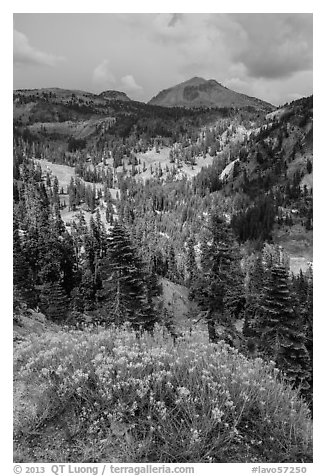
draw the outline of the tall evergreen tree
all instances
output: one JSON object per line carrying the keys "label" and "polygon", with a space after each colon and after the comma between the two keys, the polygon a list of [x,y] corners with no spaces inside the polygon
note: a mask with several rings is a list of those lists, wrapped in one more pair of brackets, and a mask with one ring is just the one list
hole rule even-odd
{"label": "tall evergreen tree", "polygon": [[[205,311],[208,328],[209,338],[214,342],[221,338],[225,339],[232,344],[236,336],[236,330],[234,326],[235,320],[239,312],[239,308],[244,305],[244,294],[240,258],[236,251],[237,247],[230,228],[217,212],[213,212],[211,216],[204,243],[201,244],[201,254],[200,261],[201,269],[198,274],[192,285],[190,295],[199,305],[202,310]],[[223,329],[222,333],[217,331],[217,324],[219,329]]]}
{"label": "tall evergreen tree", "polygon": [[141,261],[138,257],[125,228],[116,221],[108,238],[108,256],[103,259],[100,264],[100,273],[102,281],[102,289],[98,292],[99,300],[108,316],[109,321],[112,321],[119,325],[129,321],[136,330],[142,328],[148,330],[152,329],[155,322],[154,316],[148,306],[148,301],[146,298],[146,291]]}
{"label": "tall evergreen tree", "polygon": [[53,320],[63,322],[67,316],[68,310],[68,298],[59,282],[48,282],[41,285],[40,298],[40,307],[42,312],[49,318]]}
{"label": "tall evergreen tree", "polygon": [[103,222],[102,223],[100,212],[97,208],[95,222],[97,230],[97,237],[99,249],[99,258],[101,258],[106,254],[107,248],[107,241],[106,230],[105,230]]}
{"label": "tall evergreen tree", "polygon": [[88,234],[88,229],[84,215],[81,210],[77,217],[77,222],[73,221],[71,229],[71,234],[74,253],[75,264],[78,271],[81,264],[82,256],[84,252],[85,254],[86,249],[86,245]]}
{"label": "tall evergreen tree", "polygon": [[168,278],[172,281],[177,282],[179,281],[179,277],[176,260],[174,248],[172,244],[170,244],[168,252],[167,260],[168,270]]}
{"label": "tall evergreen tree", "polygon": [[91,271],[86,265],[85,268],[81,272],[81,278],[78,286],[77,286],[71,291],[72,307],[75,311],[82,312],[88,311],[94,309],[96,305],[96,298],[97,284],[95,275]]}
{"label": "tall evergreen tree", "polygon": [[74,179],[72,176],[71,179],[70,183],[68,187],[69,201],[69,210],[75,210],[78,203],[77,202],[77,197],[76,199],[77,191]]}
{"label": "tall evergreen tree", "polygon": [[246,301],[244,317],[243,335],[248,339],[248,346],[250,346],[250,351],[253,352],[256,348],[260,336],[257,332],[257,321],[259,317],[260,305],[262,299],[266,277],[266,272],[263,265],[261,251],[254,257],[254,261],[248,272],[248,280],[246,292]]}
{"label": "tall evergreen tree", "polygon": [[196,256],[194,246],[195,248],[195,240],[193,235],[188,239],[187,244],[186,266],[186,284],[190,287],[196,274],[197,267],[196,260]]}
{"label": "tall evergreen tree", "polygon": [[33,276],[21,244],[21,240],[19,234],[18,224],[14,217],[13,249],[13,274],[14,296],[14,302],[19,301],[24,303],[28,306],[34,308],[37,303],[37,298]]}
{"label": "tall evergreen tree", "polygon": [[59,208],[60,206],[59,189],[59,184],[57,176],[55,176],[53,182],[53,204],[58,206]]}
{"label": "tall evergreen tree", "polygon": [[74,250],[72,237],[70,235],[66,230],[58,241],[60,249],[61,254],[60,265],[62,280],[62,284],[63,288],[69,297],[71,291],[75,285],[75,281],[77,269],[76,263],[74,259]]}
{"label": "tall evergreen tree", "polygon": [[293,298],[290,293],[287,270],[282,266],[275,266],[271,269],[269,278],[265,287],[261,305],[260,317],[258,324],[258,331],[260,334],[260,350],[263,355],[274,360],[278,368],[285,372],[288,380],[296,386],[299,386],[305,390],[309,388],[309,355],[305,345],[305,338],[302,327],[302,320],[294,313],[293,306]]}
{"label": "tall evergreen tree", "polygon": [[312,390],[312,374],[313,352],[313,281],[312,270],[309,270],[305,275],[300,269],[300,273],[292,278],[292,290],[294,294],[296,307],[295,306],[295,311],[300,318],[302,325],[302,331],[305,337],[305,345],[308,351],[310,360],[310,376],[309,383]]}

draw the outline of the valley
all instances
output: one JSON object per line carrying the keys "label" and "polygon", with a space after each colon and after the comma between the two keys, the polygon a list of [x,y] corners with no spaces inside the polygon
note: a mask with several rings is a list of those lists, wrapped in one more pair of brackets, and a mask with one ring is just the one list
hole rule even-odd
{"label": "valley", "polygon": [[[14,91],[14,259],[15,461],[122,461],[276,462],[281,453],[284,461],[311,460],[313,233],[313,111],[312,96],[276,108],[263,101],[229,90],[216,81],[195,78],[159,93],[147,104],[131,100],[124,92],[108,91],[98,94],[56,88]],[[267,435],[279,435],[263,447],[260,442]]]}
{"label": "valley", "polygon": [[[113,168],[114,161],[112,157],[103,159],[95,165],[91,159],[87,159],[89,169],[106,170],[114,170],[114,177],[112,185],[109,189],[113,202],[120,194],[117,177],[122,174],[127,177],[132,177],[137,181],[145,182],[155,177],[165,182],[173,170],[173,180],[190,180],[201,172],[202,168],[212,166],[214,159],[217,163],[220,157],[221,164],[225,164],[225,151],[216,152],[215,158],[209,154],[196,156],[191,164],[180,160],[176,167],[171,161],[171,153],[175,147],[162,146],[158,148],[154,147],[144,152],[135,153],[138,165],[131,164],[129,158],[123,158],[120,166]],[[297,274],[301,271],[306,271],[313,259],[312,232],[307,232],[304,226],[299,224],[286,229],[275,227],[273,238],[276,244],[282,247],[289,257],[290,271]],[[66,192],[72,178],[78,177],[74,167],[62,164],[53,163],[45,159],[34,159],[41,167],[44,175],[49,171],[52,177],[57,176],[60,185]],[[221,146],[229,150],[229,144],[233,145],[242,144],[252,133],[259,134],[260,129],[252,130],[239,125],[229,137],[226,130],[220,137]],[[60,194],[60,199],[62,207],[61,212],[62,219],[67,223],[71,223],[78,216],[79,206],[76,211],[70,211],[68,203],[68,193]],[[312,160],[312,153],[306,153],[290,163],[288,172],[291,176],[309,160]],[[238,158],[225,165],[219,176],[220,180],[227,181],[229,176],[232,180],[233,170],[239,160]],[[301,180],[301,186],[312,190],[312,174],[305,173]],[[96,189],[96,191],[103,190],[103,184],[99,182],[83,182]],[[105,224],[105,212],[106,204],[102,199],[99,209]],[[84,209],[85,218],[88,224],[92,213]],[[37,127],[42,128],[46,124],[41,124]],[[78,132],[75,137],[81,137]],[[35,131],[34,126],[30,131]],[[56,122],[52,125],[56,128]]]}
{"label": "valley", "polygon": [[[169,97],[175,93],[173,107],[158,106],[158,101],[151,100],[148,105],[132,101],[123,93],[116,91],[106,91],[98,95],[81,91],[62,90],[58,88],[14,91],[14,126],[21,163],[27,160],[38,167],[44,187],[50,187],[50,201],[53,202],[53,183],[57,181],[57,211],[70,235],[74,236],[80,220],[84,220],[89,228],[98,219],[106,232],[110,232],[115,220],[122,220],[133,236],[142,235],[139,246],[146,249],[155,265],[155,273],[183,285],[187,284],[187,243],[190,238],[197,247],[203,239],[202,233],[212,209],[217,210],[231,226],[240,246],[243,266],[249,256],[261,251],[266,243],[274,245],[284,256],[290,273],[297,275],[308,270],[312,264],[312,122],[310,118],[312,104],[310,98],[296,101],[271,112],[272,106],[253,97],[249,108],[243,97],[215,82],[195,78],[159,94],[157,98]],[[178,100],[188,86],[213,95],[218,106],[186,108]],[[170,253],[175,262],[173,271],[169,270]],[[16,197],[20,194],[20,178],[16,183]],[[234,108],[234,99],[239,101]],[[218,99],[221,92],[223,100]]]}

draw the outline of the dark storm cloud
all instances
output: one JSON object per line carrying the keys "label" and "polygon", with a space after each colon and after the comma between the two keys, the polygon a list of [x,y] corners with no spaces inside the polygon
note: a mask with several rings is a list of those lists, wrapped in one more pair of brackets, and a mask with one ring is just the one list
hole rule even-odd
{"label": "dark storm cloud", "polygon": [[246,68],[249,76],[260,78],[285,78],[301,71],[308,71],[312,69],[312,52],[313,30],[312,14],[229,14],[241,29],[242,39],[241,44],[232,43],[231,55],[233,60],[243,64]]}

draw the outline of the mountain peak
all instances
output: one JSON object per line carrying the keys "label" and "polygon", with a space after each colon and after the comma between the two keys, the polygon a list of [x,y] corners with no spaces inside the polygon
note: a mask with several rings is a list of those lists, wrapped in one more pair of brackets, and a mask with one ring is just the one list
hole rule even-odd
{"label": "mountain peak", "polygon": [[192,78],[183,82],[182,84],[193,85],[205,83],[207,82],[207,80],[203,78],[195,76],[195,77]]}
{"label": "mountain peak", "polygon": [[220,83],[213,79],[206,79],[196,76],[177,85],[160,92],[148,102],[151,105],[157,105],[167,107],[185,107],[189,108],[204,107],[232,107],[237,108],[252,107],[258,110],[271,111],[273,106],[259,99],[248,96],[231,90],[224,86]]}
{"label": "mountain peak", "polygon": [[181,84],[186,84],[193,85],[200,84],[204,83],[217,84],[222,86],[223,85],[214,79],[205,79],[201,77],[195,76],[194,77],[188,80]]}
{"label": "mountain peak", "polygon": [[107,100],[113,100],[130,101],[130,99],[127,95],[126,93],[120,91],[112,90],[107,90],[100,93],[99,96],[100,97]]}

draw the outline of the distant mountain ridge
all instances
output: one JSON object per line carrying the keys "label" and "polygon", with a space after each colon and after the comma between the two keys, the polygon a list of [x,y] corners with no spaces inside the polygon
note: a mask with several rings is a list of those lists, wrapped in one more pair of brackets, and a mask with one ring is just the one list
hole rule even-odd
{"label": "distant mountain ridge", "polygon": [[262,100],[239,93],[227,88],[213,79],[206,80],[199,77],[194,77],[173,87],[163,90],[150,100],[147,104],[168,107],[184,107],[188,108],[207,107],[232,107],[236,108],[251,107],[258,110],[271,111],[275,109],[274,106]]}
{"label": "distant mountain ridge", "polygon": [[125,92],[114,90],[107,90],[102,92],[98,94],[90,92],[79,90],[73,90],[62,88],[53,87],[51,88],[27,89],[18,89],[14,90],[14,94],[20,94],[26,96],[38,96],[55,97],[61,100],[66,99],[76,98],[93,99],[108,100],[131,101]]}
{"label": "distant mountain ridge", "polygon": [[[274,106],[260,99],[242,94],[229,89],[213,79],[208,80],[198,77],[194,77],[188,80],[170,88],[161,91],[149,101],[146,103],[150,106],[194,108],[250,108],[259,112],[270,113],[276,109]],[[54,101],[58,101],[64,104],[73,101],[92,101],[96,104],[101,104],[116,102],[147,104],[130,99],[125,92],[113,90],[105,90],[98,94],[85,91],[51,87],[53,88],[25,89],[18,89],[14,90],[14,97],[21,97],[38,100],[44,98]]]}

